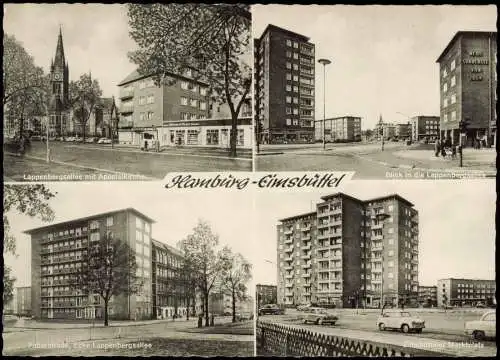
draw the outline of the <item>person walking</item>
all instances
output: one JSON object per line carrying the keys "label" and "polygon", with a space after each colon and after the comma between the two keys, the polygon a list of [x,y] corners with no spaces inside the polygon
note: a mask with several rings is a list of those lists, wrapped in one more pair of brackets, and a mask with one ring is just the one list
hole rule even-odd
{"label": "person walking", "polygon": [[440,141],[438,138],[435,142],[435,156],[438,157],[439,157],[440,147]]}

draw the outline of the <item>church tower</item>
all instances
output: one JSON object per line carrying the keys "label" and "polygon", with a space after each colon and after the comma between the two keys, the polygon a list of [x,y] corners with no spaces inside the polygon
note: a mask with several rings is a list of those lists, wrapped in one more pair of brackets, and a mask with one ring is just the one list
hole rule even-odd
{"label": "church tower", "polygon": [[69,114],[69,71],[68,64],[65,58],[62,33],[62,29],[60,28],[56,49],[55,57],[52,60],[50,70],[51,92],[51,99],[49,109],[50,120],[51,126],[50,130],[53,136],[64,136],[68,134]]}

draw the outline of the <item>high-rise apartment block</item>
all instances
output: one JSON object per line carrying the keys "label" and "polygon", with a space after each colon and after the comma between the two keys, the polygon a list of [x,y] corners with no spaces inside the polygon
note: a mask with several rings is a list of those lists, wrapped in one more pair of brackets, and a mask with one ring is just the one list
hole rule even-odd
{"label": "high-rise apartment block", "polygon": [[256,123],[260,123],[259,141],[263,143],[306,142],[312,142],[314,138],[315,81],[315,49],[314,44],[310,42],[308,37],[293,32],[273,25],[268,25],[259,39],[254,40],[255,62],[255,113]]}
{"label": "high-rise apartment block", "polygon": [[[440,67],[440,124],[441,138],[449,138],[455,144],[471,145],[474,140],[484,138],[488,144],[496,143],[496,129],[497,75],[496,71],[497,61],[497,32],[459,31],[454,36],[437,60]],[[459,125],[460,121],[468,121],[469,125],[464,139],[460,140],[460,132]]]}
{"label": "high-rise apartment block", "polygon": [[322,202],[316,205],[316,211],[281,219],[277,228],[278,246],[278,302],[287,306],[294,306],[303,303],[329,304],[339,307],[353,307],[357,306],[378,307],[384,303],[396,304],[416,301],[418,293],[418,212],[410,202],[398,195],[391,195],[363,201],[342,193],[321,197]]}
{"label": "high-rise apartment block", "polygon": [[440,117],[438,116],[422,116],[415,116],[410,119],[411,131],[411,137],[413,141],[422,141],[420,140],[434,141],[440,137],[440,129],[439,131]]}

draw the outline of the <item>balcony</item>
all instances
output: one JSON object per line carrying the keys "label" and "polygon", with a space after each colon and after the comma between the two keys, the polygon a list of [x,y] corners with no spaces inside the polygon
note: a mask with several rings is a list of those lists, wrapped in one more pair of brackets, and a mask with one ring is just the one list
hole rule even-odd
{"label": "balcony", "polygon": [[382,279],[380,278],[374,278],[370,281],[374,284],[380,284],[382,283]]}
{"label": "balcony", "polygon": [[302,231],[305,232],[311,230],[311,225],[309,224],[307,225],[303,225],[301,228]]}
{"label": "balcony", "polygon": [[284,234],[287,235],[291,235],[293,233],[293,229],[291,228],[287,228],[289,229],[284,229]]}
{"label": "balcony", "polygon": [[128,114],[133,113],[134,109],[134,107],[132,106],[122,106],[120,109],[120,114]]}
{"label": "balcony", "polygon": [[293,251],[293,246],[291,246],[284,249],[285,254],[286,253],[294,252]]}
{"label": "balcony", "polygon": [[331,226],[330,225],[329,221],[324,221],[326,222],[322,222],[318,223],[317,227],[319,228],[317,229],[323,228]]}
{"label": "balcony", "polygon": [[371,229],[375,230],[378,229],[382,229],[383,227],[383,223],[379,223],[377,224],[373,224],[371,227]]}
{"label": "balcony", "polygon": [[300,60],[300,64],[309,65],[311,66],[314,65],[314,61],[312,59],[308,58],[301,57]]}
{"label": "balcony", "polygon": [[302,241],[306,241],[311,240],[311,238],[310,234],[306,234],[302,236],[301,239]]}
{"label": "balcony", "polygon": [[378,252],[383,251],[384,247],[383,249],[383,246],[379,245],[377,246],[372,246],[371,248],[371,252]]}
{"label": "balcony", "polygon": [[295,293],[291,292],[285,292],[285,296],[288,297],[293,297],[293,294]]}
{"label": "balcony", "polygon": [[293,265],[286,265],[285,264],[284,269],[288,271],[293,270]]}
{"label": "balcony", "polygon": [[314,94],[311,93],[306,91],[300,91],[300,96],[303,98],[307,98],[314,99]]}
{"label": "balcony", "polygon": [[378,262],[376,263],[381,262],[382,262],[383,258],[380,256],[376,256],[378,257],[372,257],[371,260],[373,262]]}
{"label": "balcony", "polygon": [[285,279],[293,279],[294,275],[292,274],[286,274],[285,277]]}
{"label": "balcony", "polygon": [[303,273],[301,276],[305,278],[310,278],[311,276],[311,274],[309,273]]}
{"label": "balcony", "polygon": [[373,273],[382,273],[382,268],[372,268],[371,271]]}
{"label": "balcony", "polygon": [[330,281],[330,279],[329,278],[323,278],[325,279],[320,279],[319,278],[318,283],[329,283]]}
{"label": "balcony", "polygon": [[309,262],[307,263],[302,265],[303,270],[304,269],[307,269],[311,267],[311,262]]}
{"label": "balcony", "polygon": [[302,254],[301,259],[308,260],[311,258],[311,254],[305,254],[307,255],[303,255]]}
{"label": "balcony", "polygon": [[293,237],[288,237],[290,238],[285,238],[284,240],[284,244],[289,244],[293,243],[294,240]]}
{"label": "balcony", "polygon": [[372,235],[371,238],[372,242],[373,241],[383,240],[383,235]]}
{"label": "balcony", "polygon": [[306,46],[301,46],[300,49],[300,53],[309,56],[314,56],[314,47]]}
{"label": "balcony", "polygon": [[121,89],[120,92],[120,99],[126,99],[130,98],[134,96],[134,89]]}
{"label": "balcony", "polygon": [[291,256],[287,256],[289,257],[285,257],[284,260],[284,261],[288,262],[293,261],[293,257]]}
{"label": "balcony", "polygon": [[311,245],[310,243],[306,245],[302,245],[301,248],[302,250],[306,250],[306,251],[311,249]]}
{"label": "balcony", "polygon": [[323,267],[319,269],[318,268],[318,272],[330,272],[330,268],[328,267]]}

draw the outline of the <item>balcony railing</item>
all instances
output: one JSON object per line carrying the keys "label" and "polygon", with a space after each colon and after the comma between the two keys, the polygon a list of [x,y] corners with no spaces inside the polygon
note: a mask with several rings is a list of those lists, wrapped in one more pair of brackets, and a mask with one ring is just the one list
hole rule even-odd
{"label": "balcony railing", "polygon": [[123,99],[129,98],[134,96],[134,89],[122,89],[120,92],[120,98]]}
{"label": "balcony railing", "polygon": [[293,237],[288,237],[290,238],[285,238],[284,241],[285,244],[288,244],[293,243],[294,239]]}

